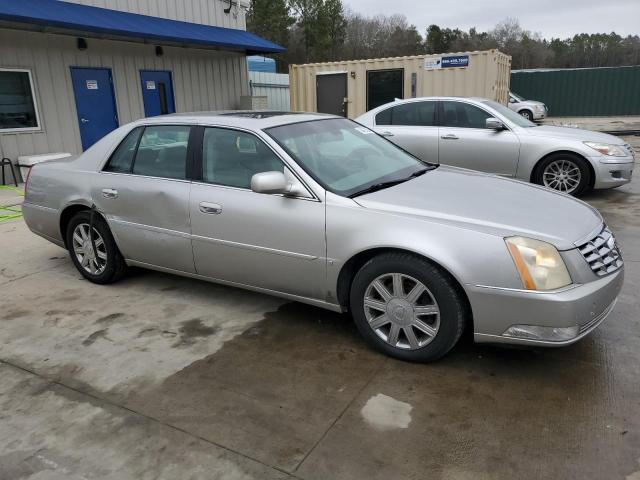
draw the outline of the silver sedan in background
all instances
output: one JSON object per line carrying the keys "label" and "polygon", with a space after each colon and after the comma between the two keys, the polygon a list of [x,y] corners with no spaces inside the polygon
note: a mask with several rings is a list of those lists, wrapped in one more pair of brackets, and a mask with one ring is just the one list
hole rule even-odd
{"label": "silver sedan in background", "polygon": [[472,329],[477,342],[559,346],[575,342],[596,328],[612,309],[623,282],[623,262],[614,238],[597,211],[582,202],[549,190],[476,172],[424,163],[357,123],[339,117],[311,114],[230,112],[217,114],[186,114],[145,119],[117,129],[78,157],[36,165],[28,177],[23,211],[28,227],[35,233],[68,250],[73,263],[85,278],[100,285],[122,278],[128,266],[139,266],[272,294],[336,311],[350,311],[362,336],[376,348],[394,357],[414,361],[431,361],[443,356],[455,345],[465,328]]}
{"label": "silver sedan in background", "polygon": [[572,128],[536,125],[505,106],[493,101],[478,98],[438,97],[426,97],[392,102],[371,110],[355,120],[374,130],[424,161],[462,167],[539,184],[564,193],[579,195],[593,188],[597,189],[617,187],[630,182],[634,164],[633,149],[620,138],[602,133]]}

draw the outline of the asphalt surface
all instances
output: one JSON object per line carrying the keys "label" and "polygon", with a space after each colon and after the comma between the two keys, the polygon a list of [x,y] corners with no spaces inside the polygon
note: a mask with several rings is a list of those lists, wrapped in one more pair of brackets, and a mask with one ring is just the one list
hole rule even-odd
{"label": "asphalt surface", "polygon": [[[531,478],[640,479],[640,182],[638,174],[630,185],[615,190],[588,194],[584,199],[599,208],[623,247],[627,281],[614,311],[600,328],[578,344],[562,349],[509,349],[475,345],[467,334],[446,359],[428,366],[403,363],[372,352],[361,340],[348,317],[262,295],[163,274],[138,270],[112,286],[98,286],[81,279],[63,250],[30,233],[20,218],[0,221],[0,479],[280,479],[527,479]],[[628,139],[640,147],[640,136]]]}

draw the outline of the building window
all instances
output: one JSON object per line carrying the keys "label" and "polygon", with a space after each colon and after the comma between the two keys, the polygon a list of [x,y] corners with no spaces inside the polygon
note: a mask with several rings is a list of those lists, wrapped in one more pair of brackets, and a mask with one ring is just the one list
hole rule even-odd
{"label": "building window", "polygon": [[32,79],[30,70],[10,69],[0,69],[0,133],[11,131],[36,130],[40,128],[35,99]]}
{"label": "building window", "polygon": [[394,69],[390,70],[367,70],[367,110],[373,109],[379,106],[393,101],[397,98],[401,99],[404,98],[403,91],[404,73],[404,69]]}

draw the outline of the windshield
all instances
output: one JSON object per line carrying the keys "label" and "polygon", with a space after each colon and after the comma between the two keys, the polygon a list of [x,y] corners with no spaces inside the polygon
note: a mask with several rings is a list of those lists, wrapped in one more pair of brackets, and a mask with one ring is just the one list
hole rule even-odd
{"label": "windshield", "polygon": [[494,101],[486,100],[481,102],[492,108],[512,123],[524,128],[536,127],[536,124],[526,119],[522,116],[516,112],[501,104]]}
{"label": "windshield", "polygon": [[515,98],[518,102],[523,102],[527,100],[523,98],[523,97],[513,92],[510,92],[510,95]]}
{"label": "windshield", "polygon": [[264,130],[275,140],[293,157],[302,168],[325,188],[341,196],[353,196],[375,188],[381,188],[410,179],[428,168],[436,168],[432,165],[425,164],[367,128],[347,119],[326,119],[292,124],[269,128]]}

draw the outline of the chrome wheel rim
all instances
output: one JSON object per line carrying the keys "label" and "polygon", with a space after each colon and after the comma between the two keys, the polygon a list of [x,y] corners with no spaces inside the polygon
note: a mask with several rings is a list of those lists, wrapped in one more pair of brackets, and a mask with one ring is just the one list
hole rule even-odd
{"label": "chrome wheel rim", "polygon": [[428,288],[418,280],[410,276],[399,273],[389,273],[380,276],[373,280],[366,289],[364,297],[364,303],[365,317],[371,329],[384,341],[395,348],[410,350],[421,348],[430,343],[437,335],[440,324],[440,312],[437,302]]}
{"label": "chrome wheel rim", "polygon": [[524,111],[519,114],[528,120],[531,120],[532,115],[528,112]]}
{"label": "chrome wheel rim", "polygon": [[571,193],[577,189],[581,181],[581,172],[578,166],[572,161],[564,159],[560,159],[554,161],[547,165],[543,172],[543,182],[546,187],[566,193]]}
{"label": "chrome wheel rim", "polygon": [[[107,253],[105,244],[103,239],[97,230],[93,227],[93,245],[89,236],[90,226],[86,223],[81,223],[76,226],[73,232],[72,240],[73,246],[73,250],[77,260],[85,271],[93,275],[99,275],[104,272],[107,264]],[[95,243],[95,252],[93,247]]]}

